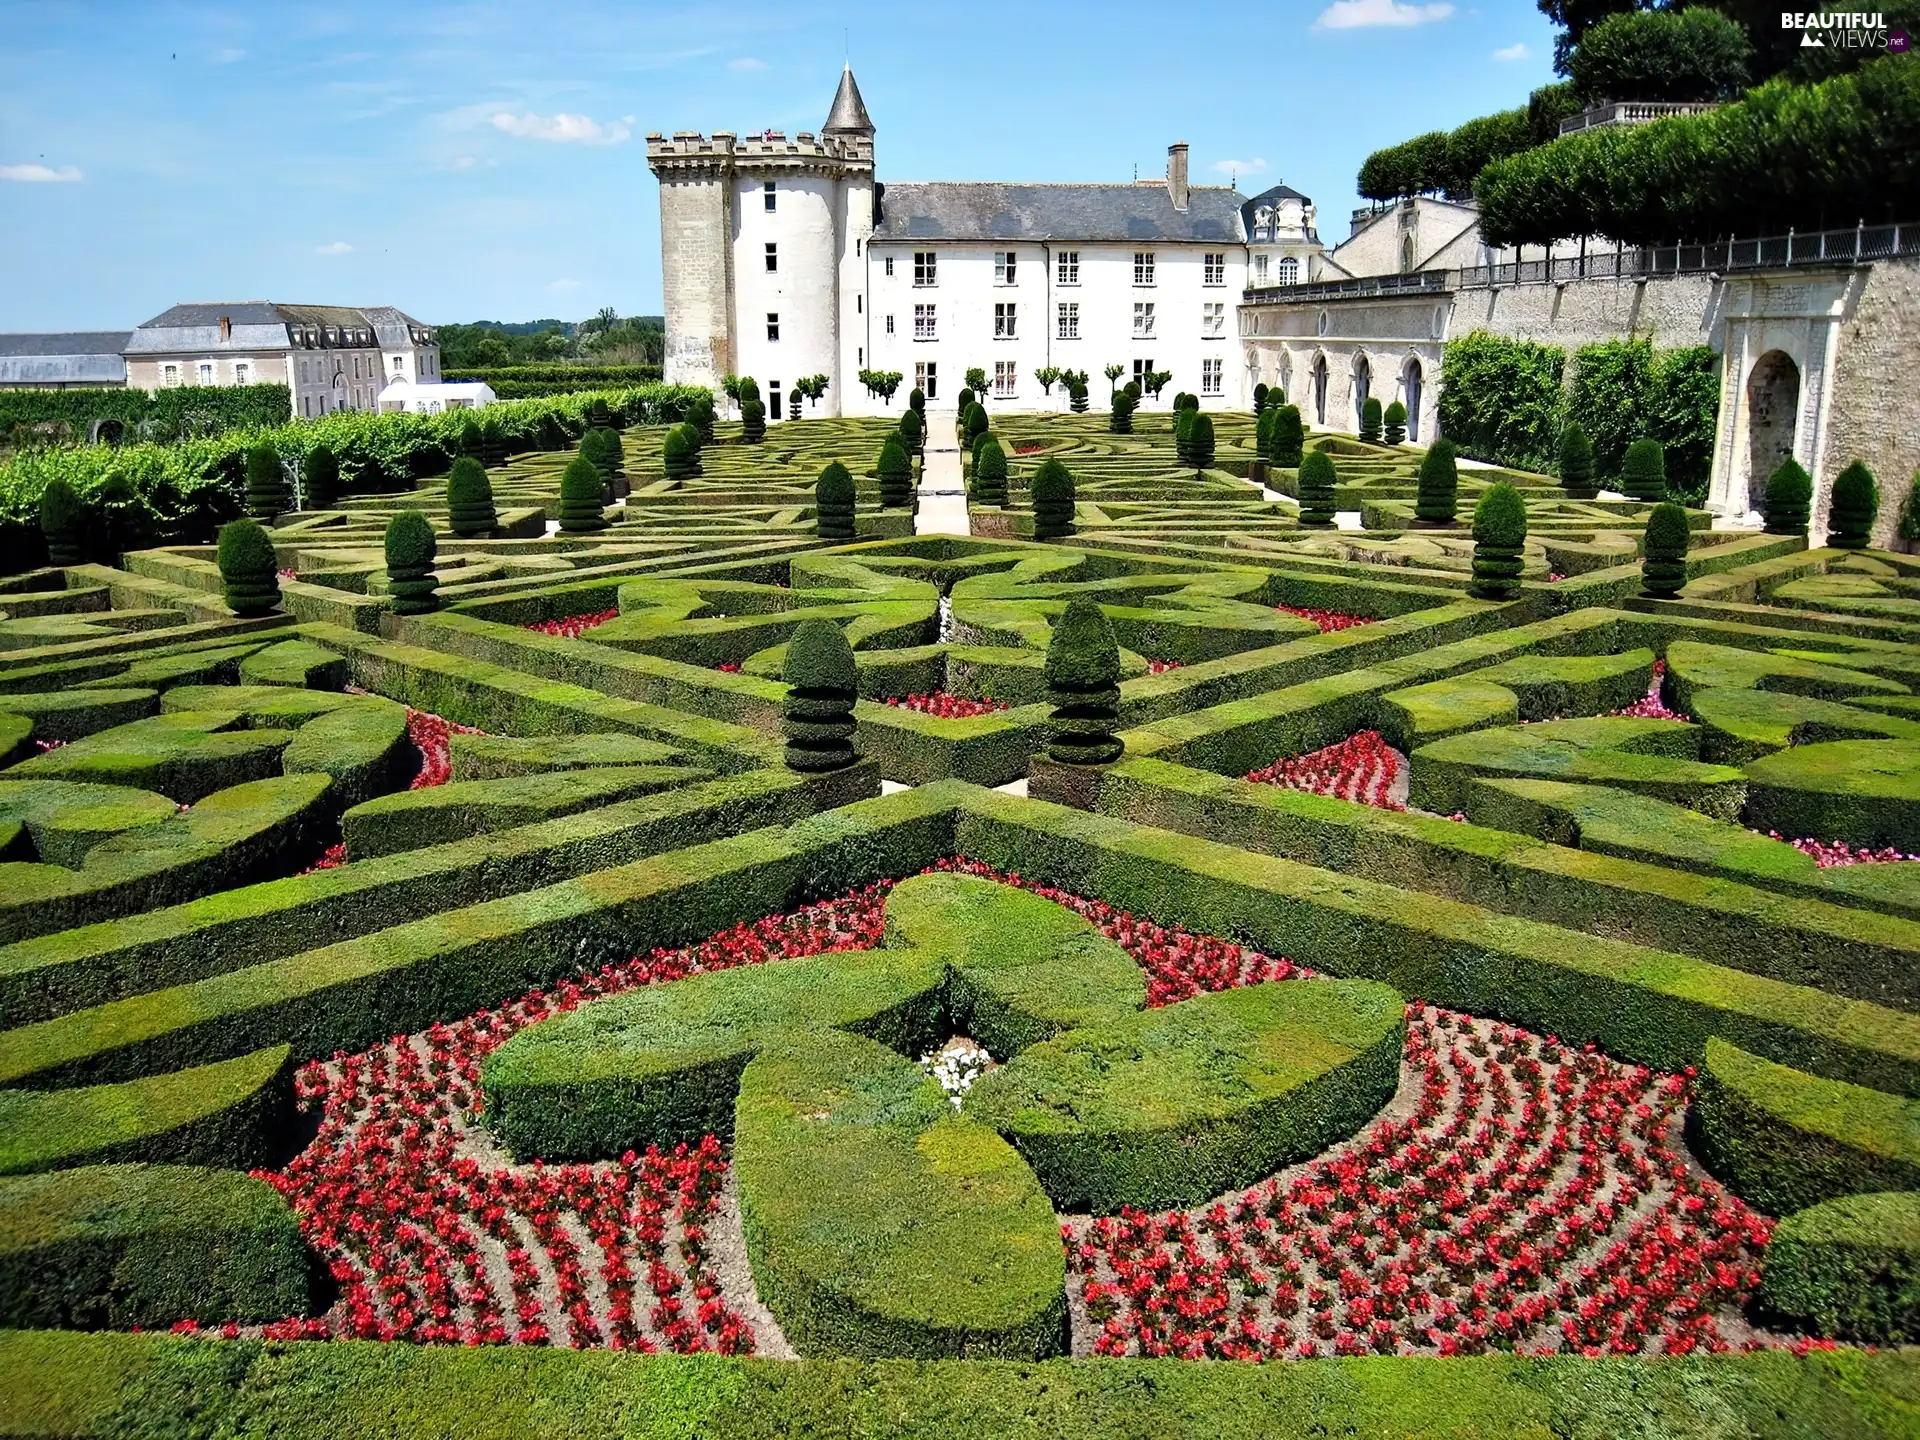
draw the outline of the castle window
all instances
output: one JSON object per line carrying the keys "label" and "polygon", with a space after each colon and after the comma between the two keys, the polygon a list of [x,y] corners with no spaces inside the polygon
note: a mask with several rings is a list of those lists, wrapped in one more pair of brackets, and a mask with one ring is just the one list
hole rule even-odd
{"label": "castle window", "polygon": [[1016,378],[1016,366],[1014,362],[998,361],[995,364],[994,391],[996,398],[1002,399],[1013,398],[1015,394]]}
{"label": "castle window", "polygon": [[778,342],[780,335],[780,328],[779,315],[775,312],[768,312],[766,318],[767,341],[772,342]]}
{"label": "castle window", "polygon": [[1268,270],[1269,260],[1267,256],[1263,254],[1255,257],[1255,280],[1257,284],[1265,285],[1268,280]]}
{"label": "castle window", "polygon": [[914,338],[918,341],[928,341],[936,339],[936,307],[931,304],[920,304],[915,306],[915,323]]}
{"label": "castle window", "polygon": [[913,261],[914,268],[913,283],[917,286],[932,286],[937,283],[936,252],[914,252]]}
{"label": "castle window", "polygon": [[1146,377],[1155,372],[1152,357],[1134,359],[1132,363],[1133,374],[1132,379],[1144,392],[1146,388]]}
{"label": "castle window", "polygon": [[894,258],[891,254],[884,258],[884,275],[889,278],[892,278],[894,274]]}
{"label": "castle window", "polygon": [[768,390],[769,417],[774,420],[783,419],[781,386],[781,382],[777,380],[770,380]]}
{"label": "castle window", "polygon": [[774,212],[776,208],[776,192],[775,181],[765,181],[762,188],[763,198],[763,207],[766,212]]}
{"label": "castle window", "polygon": [[1223,367],[1223,360],[1216,358],[1202,359],[1201,386],[1201,395],[1222,395]]}
{"label": "castle window", "polygon": [[995,284],[1000,285],[1013,285],[1017,283],[1016,276],[1017,257],[1015,252],[995,252]]}
{"label": "castle window", "polygon": [[236,385],[248,385],[250,377],[248,362],[236,362],[234,369]]}
{"label": "castle window", "polygon": [[999,339],[1016,339],[1016,305],[1012,303],[996,303],[994,309],[994,338]]}
{"label": "castle window", "polygon": [[179,367],[174,364],[168,364],[163,367],[163,384],[168,387],[176,387],[179,383]]}
{"label": "castle window", "polygon": [[1299,282],[1299,262],[1297,258],[1289,256],[1281,259],[1278,265],[1278,283],[1284,285],[1291,285]]}
{"label": "castle window", "polygon": [[1134,284],[1148,286],[1155,284],[1155,252],[1148,251],[1144,252],[1134,252]]}
{"label": "castle window", "polygon": [[1076,250],[1060,251],[1057,260],[1057,283],[1061,285],[1079,285],[1080,252]]}
{"label": "castle window", "polygon": [[856,314],[863,313],[863,296],[856,294]]}
{"label": "castle window", "polygon": [[937,398],[937,368],[935,362],[915,362],[915,387],[921,390],[926,399],[931,400]]}
{"label": "castle window", "polygon": [[1225,261],[1226,257],[1224,252],[1204,252],[1203,257],[1204,264],[1203,283],[1207,285],[1225,285]]}
{"label": "castle window", "polygon": [[764,248],[765,271],[769,273],[776,273],[778,269],[777,243],[773,242],[766,242]]}
{"label": "castle window", "polygon": [[885,334],[892,336],[895,332],[894,317],[891,313],[885,316]]}
{"label": "castle window", "polygon": [[204,362],[198,365],[198,377],[200,385],[212,385],[214,381],[214,368],[212,364]]}
{"label": "castle window", "polygon": [[1221,338],[1224,334],[1224,302],[1211,302],[1203,304],[1203,338]]}
{"label": "castle window", "polygon": [[1079,336],[1079,306],[1077,302],[1060,302],[1057,307],[1057,338],[1061,340],[1077,340]]}
{"label": "castle window", "polygon": [[1135,302],[1133,306],[1133,338],[1152,339],[1154,332],[1155,307],[1153,302]]}

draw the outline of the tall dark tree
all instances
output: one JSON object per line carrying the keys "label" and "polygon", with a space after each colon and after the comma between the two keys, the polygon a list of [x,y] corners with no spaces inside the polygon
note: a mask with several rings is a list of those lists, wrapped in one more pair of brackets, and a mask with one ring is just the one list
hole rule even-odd
{"label": "tall dark tree", "polygon": [[890,433],[885,440],[875,468],[883,508],[906,508],[912,504],[912,468],[910,459],[897,433]]}
{"label": "tall dark tree", "polygon": [[984,506],[1005,507],[1008,501],[1007,490],[1008,467],[1004,451],[998,439],[988,432],[981,437],[975,453],[975,473],[974,496],[976,503]]}
{"label": "tall dark tree", "polygon": [[1215,456],[1215,436],[1211,417],[1203,412],[1194,411],[1189,425],[1187,445],[1189,460],[1197,470],[1204,470],[1213,464]]}
{"label": "tall dark tree", "polygon": [[1383,418],[1383,439],[1387,445],[1398,446],[1404,443],[1406,439],[1408,413],[1404,403],[1396,399],[1386,407]]}
{"label": "tall dark tree", "polygon": [[1368,443],[1379,443],[1382,437],[1383,419],[1383,408],[1378,398],[1370,395],[1362,404],[1358,436],[1361,441]]}
{"label": "tall dark tree", "polygon": [[1629,498],[1645,503],[1657,504],[1667,498],[1664,449],[1658,441],[1650,438],[1634,440],[1628,447],[1622,462],[1621,489]]}
{"label": "tall dark tree", "polygon": [[1276,412],[1269,458],[1276,467],[1293,468],[1301,465],[1304,445],[1304,430],[1299,408],[1291,404],[1282,404]]}
{"label": "tall dark tree", "polygon": [[1562,486],[1570,499],[1591,500],[1597,495],[1594,448],[1586,430],[1576,422],[1570,422],[1563,428],[1559,443],[1559,473]]}
{"label": "tall dark tree", "polygon": [[263,441],[251,447],[245,456],[245,505],[249,517],[265,522],[287,511],[292,502],[281,458],[273,445]]}

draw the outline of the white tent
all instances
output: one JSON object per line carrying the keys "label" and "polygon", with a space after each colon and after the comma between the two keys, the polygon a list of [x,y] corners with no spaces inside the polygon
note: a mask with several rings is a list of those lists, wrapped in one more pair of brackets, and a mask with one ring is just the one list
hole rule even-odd
{"label": "white tent", "polygon": [[429,414],[461,409],[480,408],[495,402],[497,397],[491,387],[483,382],[448,382],[419,384],[404,378],[395,378],[377,396],[378,412]]}

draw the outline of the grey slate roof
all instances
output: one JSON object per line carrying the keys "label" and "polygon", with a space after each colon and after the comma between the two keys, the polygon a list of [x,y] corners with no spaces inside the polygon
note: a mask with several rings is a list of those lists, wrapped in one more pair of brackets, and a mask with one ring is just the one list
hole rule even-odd
{"label": "grey slate roof", "polygon": [[1210,241],[1244,243],[1246,234],[1240,210],[1245,197],[1226,186],[1191,187],[1187,212],[1176,212],[1163,182],[1126,184],[1069,184],[974,182],[908,182],[877,186],[875,240],[945,240]]}
{"label": "grey slate roof", "polygon": [[0,334],[0,385],[123,385],[127,374],[121,353],[129,338],[127,331],[36,334]]}
{"label": "grey slate roof", "polygon": [[830,112],[822,128],[822,134],[845,133],[851,132],[872,136],[876,131],[866,109],[849,64],[844,69]]}
{"label": "grey slate roof", "polygon": [[0,334],[0,357],[19,357],[109,355],[118,358],[129,337],[128,331],[100,332],[24,333]]}
{"label": "grey slate roof", "polygon": [[[283,349],[291,345],[291,326],[332,327],[370,331],[374,338],[368,347],[401,348],[411,344],[409,328],[429,328],[393,307],[351,307],[248,301],[244,302],[180,304],[144,323],[127,339],[126,352],[138,354]],[[222,318],[230,323],[231,336],[223,341],[219,330]]]}

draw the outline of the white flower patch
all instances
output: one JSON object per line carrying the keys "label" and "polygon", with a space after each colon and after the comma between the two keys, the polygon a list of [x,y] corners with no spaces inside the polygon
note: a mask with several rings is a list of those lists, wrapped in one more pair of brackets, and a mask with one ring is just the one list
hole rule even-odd
{"label": "white flower patch", "polygon": [[961,1039],[950,1042],[943,1050],[929,1052],[921,1057],[919,1063],[941,1086],[957,1110],[961,1106],[964,1095],[978,1077],[993,1064],[990,1054],[973,1042]]}

